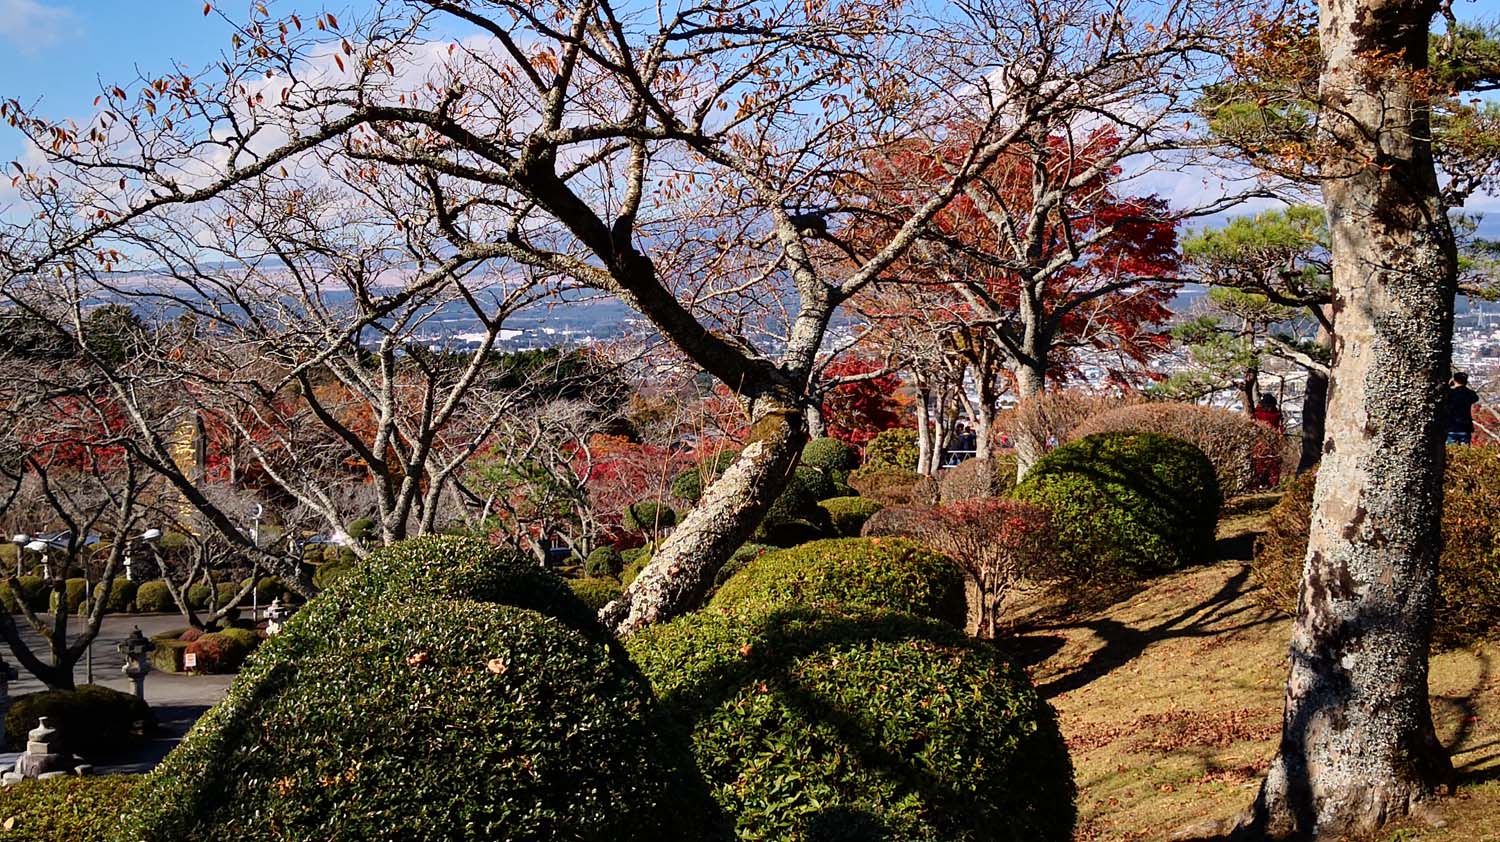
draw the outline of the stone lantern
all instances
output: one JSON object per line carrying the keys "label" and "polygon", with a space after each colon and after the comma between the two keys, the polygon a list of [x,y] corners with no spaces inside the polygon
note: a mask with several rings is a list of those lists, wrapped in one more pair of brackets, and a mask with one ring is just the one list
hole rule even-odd
{"label": "stone lantern", "polygon": [[26,751],[18,757],[13,768],[0,775],[0,783],[8,785],[24,780],[42,780],[67,775],[84,775],[89,773],[93,767],[81,763],[70,753],[63,750],[61,735],[51,724],[48,717],[41,717],[37,727],[29,732]]}
{"label": "stone lantern", "polygon": [[148,656],[155,647],[154,643],[145,637],[137,625],[126,639],[116,646],[125,660],[121,670],[133,681],[136,696],[144,700],[144,681],[151,668]]}
{"label": "stone lantern", "polygon": [[268,636],[278,634],[283,628],[286,621],[293,613],[291,608],[282,603],[278,596],[266,610],[267,626],[266,631]]}

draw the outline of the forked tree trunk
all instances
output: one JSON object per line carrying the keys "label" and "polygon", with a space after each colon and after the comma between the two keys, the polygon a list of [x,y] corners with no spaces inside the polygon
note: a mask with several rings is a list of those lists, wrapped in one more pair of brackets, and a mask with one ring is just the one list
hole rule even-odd
{"label": "forked tree trunk", "polygon": [[1437,4],[1407,0],[1324,0],[1320,4],[1324,138],[1340,157],[1323,169],[1333,254],[1333,308],[1337,322],[1322,465],[1318,476],[1306,565],[1293,636],[1281,744],[1245,830],[1274,838],[1331,839],[1372,829],[1413,811],[1451,780],[1451,766],[1434,733],[1428,698],[1428,653],[1440,542],[1443,446],[1437,411],[1449,362],[1456,269],[1453,235],[1440,202],[1430,147],[1428,112],[1416,87],[1428,53],[1428,26]]}
{"label": "forked tree trunk", "polygon": [[807,440],[804,411],[790,401],[762,398],[754,403],[749,436],[739,456],[718,479],[710,484],[695,507],[686,516],[621,597],[603,608],[599,620],[617,636],[625,636],[647,625],[665,621],[697,607],[710,588],[717,572],[754,530],[768,508],[785,487]]}

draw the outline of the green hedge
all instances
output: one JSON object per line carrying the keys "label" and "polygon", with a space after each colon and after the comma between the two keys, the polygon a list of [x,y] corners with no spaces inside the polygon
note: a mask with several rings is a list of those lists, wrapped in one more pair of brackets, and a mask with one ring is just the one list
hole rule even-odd
{"label": "green hedge", "polygon": [[754,560],[721,587],[710,602],[710,607],[722,613],[750,614],[787,608],[810,607],[857,611],[892,610],[938,620],[963,630],[967,619],[963,572],[955,562],[914,542],[897,538],[820,540],[791,549],[769,553]]}
{"label": "green hedge", "polygon": [[1014,492],[1016,498],[1048,509],[1057,532],[1062,576],[1076,580],[1139,578],[1212,559],[1221,499],[1212,463],[1197,447],[1184,441],[1150,433],[1110,433],[1088,436],[1051,451],[1034,465]]}
{"label": "green hedge", "polygon": [[43,781],[27,780],[0,789],[0,839],[16,842],[105,842],[117,826],[119,807],[130,802],[140,778],[132,774],[82,777],[66,776]]}
{"label": "green hedge", "polygon": [[[41,577],[28,575],[19,577],[16,581],[21,592],[30,606],[35,611],[47,610],[49,593]],[[20,605],[16,600],[16,596],[11,590],[9,581],[2,581],[0,585],[0,599],[6,611],[13,614],[20,613]]]}
{"label": "green hedge", "polygon": [[213,593],[207,585],[201,584],[192,584],[186,590],[186,600],[190,608],[196,611],[200,611],[206,609],[210,599],[210,595]]}
{"label": "green hedge", "polygon": [[83,685],[73,690],[53,690],[21,695],[13,699],[4,721],[7,745],[25,747],[27,733],[36,727],[40,717],[48,717],[61,733],[67,750],[82,757],[92,757],[131,745],[139,734],[155,727],[155,717],[148,705],[133,695],[94,685]]}
{"label": "green hedge", "polygon": [[788,547],[832,536],[833,526],[827,512],[817,504],[826,489],[823,485],[825,481],[817,471],[799,467],[769,508],[751,537],[752,542]]}
{"label": "green hedge", "polygon": [[617,577],[623,568],[624,562],[620,553],[612,547],[604,546],[594,549],[587,557],[584,564],[584,572],[589,577]]}
{"label": "green hedge", "polygon": [[122,577],[116,577],[112,581],[107,595],[102,582],[95,584],[95,600],[107,600],[107,611],[111,613],[121,613],[129,611],[133,606],[138,588],[137,584]]}
{"label": "green hedge", "polygon": [[801,456],[801,463],[812,468],[820,469],[831,474],[835,472],[848,472],[858,467],[860,463],[859,453],[854,447],[838,439],[826,437],[811,440],[804,446]]}
{"label": "green hedge", "polygon": [[[287,592],[287,588],[279,578],[272,576],[261,576],[255,584],[255,593],[247,596],[245,601],[248,605],[253,598],[262,607],[268,605],[274,600],[280,598]],[[239,587],[245,587],[251,580],[247,578],[241,581]]]}
{"label": "green hedge", "polygon": [[[713,839],[707,828],[713,810],[684,746],[669,732],[636,668],[601,633],[584,635],[573,625],[585,607],[560,579],[524,559],[467,539],[423,538],[379,551],[361,569],[309,603],[247,664],[223,702],[207,712],[182,743],[144,780],[116,842],[153,842],[160,839],[329,840],[601,840]],[[556,617],[531,608],[555,609]]]}
{"label": "green hedge", "polygon": [[160,580],[152,580],[143,583],[138,587],[135,598],[136,610],[142,613],[171,613],[179,610],[165,583]]}
{"label": "green hedge", "polygon": [[615,579],[606,577],[590,577],[568,580],[568,584],[576,595],[591,609],[597,611],[621,595],[623,591],[621,584]]}
{"label": "green hedge", "polygon": [[881,503],[867,498],[855,496],[846,496],[823,500],[819,504],[828,514],[835,531],[841,537],[858,537],[865,522],[884,507]]}
{"label": "green hedge", "polygon": [[920,842],[1066,842],[1072,835],[1075,795],[1071,765],[1051,708],[1035,693],[1023,671],[1006,663],[992,647],[968,641],[942,624],[891,613],[854,618],[804,609],[765,615],[750,623],[704,611],[631,635],[625,644],[672,716],[691,732],[698,765],[741,840],[916,840]]}
{"label": "green hedge", "polygon": [[[72,612],[77,612],[83,604],[87,588],[87,584],[83,578],[70,578],[65,581],[65,591],[68,609]],[[57,591],[51,590],[49,600],[49,610],[53,612],[57,611],[59,595]]]}

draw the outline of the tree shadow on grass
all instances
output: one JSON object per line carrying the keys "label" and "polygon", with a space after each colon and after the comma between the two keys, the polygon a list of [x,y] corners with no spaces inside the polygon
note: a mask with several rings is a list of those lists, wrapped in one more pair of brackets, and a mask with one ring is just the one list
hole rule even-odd
{"label": "tree shadow on grass", "polygon": [[1206,599],[1152,624],[1139,627],[1108,618],[1092,618],[1040,628],[1044,631],[1084,628],[1092,631],[1104,644],[1082,665],[1037,687],[1044,698],[1051,698],[1083,687],[1138,658],[1150,645],[1171,639],[1216,637],[1280,621],[1276,616],[1266,616],[1258,607],[1241,600],[1251,573],[1249,566],[1245,565]]}

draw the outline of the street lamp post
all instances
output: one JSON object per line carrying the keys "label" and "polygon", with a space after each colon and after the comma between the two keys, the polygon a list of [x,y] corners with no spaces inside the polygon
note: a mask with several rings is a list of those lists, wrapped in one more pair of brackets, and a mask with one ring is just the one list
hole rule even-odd
{"label": "street lamp post", "polygon": [[252,615],[251,619],[252,625],[258,622],[259,617],[258,610],[259,575],[258,551],[260,546],[259,529],[259,524],[263,511],[263,506],[257,503],[252,520],[252,542],[255,548],[255,553],[252,553]]}
{"label": "street lamp post", "polygon": [[12,543],[17,547],[16,572],[17,578],[23,574],[23,562],[24,552],[27,546],[32,540],[29,535],[22,533],[13,536]]}
{"label": "street lamp post", "polygon": [[127,581],[134,581],[132,549],[136,541],[150,543],[159,540],[162,536],[161,530],[156,528],[146,528],[142,534],[133,538],[128,541],[124,559],[124,569]]}

